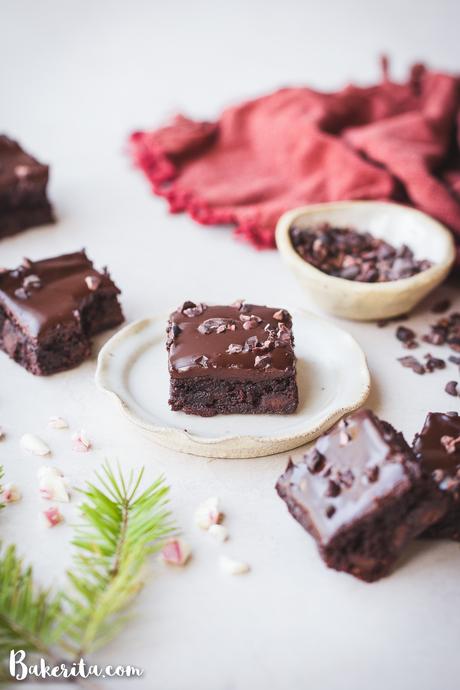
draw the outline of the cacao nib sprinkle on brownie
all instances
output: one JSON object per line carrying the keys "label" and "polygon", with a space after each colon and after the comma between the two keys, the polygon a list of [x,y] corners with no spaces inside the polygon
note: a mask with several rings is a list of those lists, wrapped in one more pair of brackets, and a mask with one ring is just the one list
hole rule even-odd
{"label": "cacao nib sprinkle on brownie", "polygon": [[294,249],[304,260],[320,270],[332,276],[362,282],[386,282],[411,277],[431,267],[431,262],[427,260],[417,260],[410,248],[405,245],[397,248],[367,232],[359,232],[352,228],[340,228],[324,223],[313,227],[303,228],[296,226],[291,227],[290,236]]}
{"label": "cacao nib sprinkle on brownie", "polygon": [[173,410],[204,416],[235,413],[268,413],[287,414],[295,411],[298,401],[292,327],[292,319],[286,310],[248,304],[239,301],[232,306],[211,306],[186,302],[170,316],[167,331],[167,345],[169,360],[170,384],[170,404]]}
{"label": "cacao nib sprinkle on brownie", "polygon": [[28,228],[54,222],[52,209],[47,197],[46,191],[49,173],[49,167],[40,163],[21,148],[18,143],[5,136],[0,135],[0,238],[15,234]]}
{"label": "cacao nib sprinkle on brownie", "polygon": [[[121,323],[123,318],[118,298],[119,291],[106,270],[98,273],[84,251],[34,262],[26,259],[19,268],[0,274],[0,348],[25,368],[37,375],[47,375],[76,366],[89,356],[91,351],[91,336]],[[89,287],[87,277],[97,278],[97,288]]]}
{"label": "cacao nib sprinkle on brownie", "polygon": [[396,432],[391,425],[380,420],[369,410],[361,410],[346,418],[346,430],[350,440],[345,444],[340,443],[344,425],[338,424],[329,432],[318,439],[315,445],[296,466],[291,462],[275,486],[293,516],[316,540],[321,556],[329,567],[349,573],[365,581],[372,582],[388,574],[398,557],[409,542],[445,515],[447,503],[429,477],[425,476],[413,453],[400,433]]}
{"label": "cacao nib sprinkle on brownie", "polygon": [[460,418],[456,412],[444,413],[433,413],[427,415],[423,428],[415,437],[413,443],[413,450],[423,470],[431,475],[440,493],[448,502],[448,509],[446,514],[443,518],[428,529],[422,536],[433,538],[449,538],[460,541]]}

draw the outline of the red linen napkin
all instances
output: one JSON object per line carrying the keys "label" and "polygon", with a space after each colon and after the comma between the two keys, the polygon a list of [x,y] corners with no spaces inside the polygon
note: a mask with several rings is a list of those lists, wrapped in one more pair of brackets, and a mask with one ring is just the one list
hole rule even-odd
{"label": "red linen napkin", "polygon": [[367,89],[350,85],[337,93],[320,93],[307,88],[287,88],[225,110],[216,123],[196,122],[178,115],[170,125],[151,131],[139,131],[132,134],[130,140],[133,159],[150,180],[154,193],[167,198],[171,213],[187,211],[196,221],[205,224],[233,224],[237,235],[245,238],[258,248],[273,247],[276,221],[285,210],[302,204],[349,199],[388,199],[410,204],[439,219],[460,236],[460,78],[427,70],[421,65],[414,66],[407,83],[390,82],[385,64],[383,82]]}

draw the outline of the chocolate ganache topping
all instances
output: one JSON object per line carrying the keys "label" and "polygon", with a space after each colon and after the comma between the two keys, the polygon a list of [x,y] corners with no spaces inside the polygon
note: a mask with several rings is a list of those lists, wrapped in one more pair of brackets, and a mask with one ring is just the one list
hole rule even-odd
{"label": "chocolate ganache topping", "polygon": [[413,449],[424,470],[431,473],[440,488],[449,491],[458,491],[460,487],[460,416],[455,412],[449,413],[432,413],[428,414],[421,432],[414,437]]}
{"label": "chocolate ganache topping", "polygon": [[169,370],[172,378],[207,377],[244,379],[275,378],[295,371],[295,357],[293,352],[292,319],[286,310],[238,302],[231,306],[210,306],[187,301],[171,315],[167,330],[167,346],[169,353]]}
{"label": "chocolate ganache topping", "polygon": [[400,435],[388,424],[380,420],[369,410],[361,410],[342,421],[329,432],[318,439],[313,449],[307,453],[303,462],[290,466],[290,491],[299,504],[305,504],[314,522],[321,533],[321,541],[325,542],[342,527],[363,516],[378,503],[410,487],[414,479],[420,474],[415,460],[411,463],[407,461],[407,453],[412,454]]}
{"label": "chocolate ganache topping", "polygon": [[70,321],[80,320],[82,310],[93,301],[95,290],[119,294],[119,290],[112,281],[106,271],[101,273],[94,269],[85,252],[82,251],[35,262],[25,259],[19,268],[11,271],[6,270],[0,271],[0,304],[10,318],[26,329],[32,337],[44,337],[51,330]]}

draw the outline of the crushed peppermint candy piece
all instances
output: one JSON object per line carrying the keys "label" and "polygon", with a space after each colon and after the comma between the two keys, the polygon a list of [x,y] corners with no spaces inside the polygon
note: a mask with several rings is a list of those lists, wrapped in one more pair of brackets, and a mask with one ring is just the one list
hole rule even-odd
{"label": "crushed peppermint candy piece", "polygon": [[215,540],[224,543],[228,538],[228,530],[224,525],[220,524],[213,524],[208,528],[208,532]]}
{"label": "crushed peppermint candy piece", "polygon": [[68,489],[69,482],[57,468],[47,466],[43,466],[38,472],[39,484],[39,490],[41,497],[47,500],[50,500],[62,502],[69,502],[70,500]]}
{"label": "crushed peppermint candy piece", "polygon": [[23,165],[16,165],[14,169],[14,173],[18,178],[22,178],[28,176],[31,171],[30,167],[22,164]]}
{"label": "crushed peppermint candy piece", "polygon": [[48,446],[44,442],[44,441],[34,434],[26,433],[21,437],[20,442],[21,447],[31,453],[38,456],[44,456],[50,454],[50,450]]}
{"label": "crushed peppermint candy piece", "polygon": [[200,504],[195,512],[195,522],[197,526],[204,530],[208,530],[211,525],[218,524],[221,520],[223,516],[219,509],[219,499],[216,497],[210,497]]}
{"label": "crushed peppermint candy piece", "polygon": [[72,437],[73,445],[73,450],[77,452],[87,452],[91,449],[92,445],[91,441],[88,438],[82,429],[79,433],[75,433]]}
{"label": "crushed peppermint candy piece", "polygon": [[171,539],[166,543],[161,552],[162,559],[166,564],[178,566],[184,566],[190,558],[192,552],[191,547],[183,540],[179,538],[175,539]]}
{"label": "crushed peppermint candy piece", "polygon": [[61,417],[55,416],[51,416],[53,417],[50,417],[48,422],[48,426],[55,429],[64,429],[68,428],[68,424],[66,420]]}
{"label": "crushed peppermint candy piece", "polygon": [[441,436],[440,442],[448,454],[455,454],[460,446],[460,436],[456,437],[451,436],[447,435]]}
{"label": "crushed peppermint candy piece", "polygon": [[101,279],[97,276],[90,275],[85,277],[85,282],[89,290],[93,291],[97,290],[100,285],[101,281]]}
{"label": "crushed peppermint candy piece", "polygon": [[41,285],[41,281],[40,279],[37,275],[33,274],[29,274],[31,275],[26,276],[23,281],[23,287],[24,289],[35,288],[39,288]]}
{"label": "crushed peppermint candy piece", "polygon": [[226,556],[221,556],[219,560],[220,566],[222,570],[228,574],[233,575],[238,575],[248,573],[250,570],[250,566],[246,563],[239,561],[233,559]]}
{"label": "crushed peppermint candy piece", "polygon": [[16,484],[12,483],[7,483],[9,484],[4,485],[3,490],[1,496],[1,500],[5,503],[12,503],[18,501],[22,498],[22,494]]}
{"label": "crushed peppermint candy piece", "polygon": [[58,525],[64,521],[64,518],[58,507],[53,506],[42,512],[42,516],[43,516],[46,527],[54,527]]}

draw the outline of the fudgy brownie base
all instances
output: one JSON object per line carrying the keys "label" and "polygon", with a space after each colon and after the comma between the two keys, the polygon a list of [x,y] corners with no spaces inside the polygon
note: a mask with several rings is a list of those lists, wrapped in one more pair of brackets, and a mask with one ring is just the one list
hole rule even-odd
{"label": "fudgy brownie base", "polygon": [[298,403],[298,393],[294,374],[281,378],[252,382],[245,380],[228,379],[224,380],[195,377],[187,379],[171,379],[169,404],[174,411],[182,411],[186,413],[208,417],[218,414],[291,414],[296,410]]}
{"label": "fudgy brownie base", "polygon": [[[382,503],[379,510],[370,514],[355,524],[342,530],[325,547],[318,543],[318,547],[321,557],[329,568],[348,573],[366,582],[375,582],[391,572],[405,545],[418,536],[425,526],[432,523],[432,516],[442,514],[438,497],[433,490],[430,494],[426,486],[419,490]],[[315,526],[301,507],[293,501],[288,492],[282,485],[277,484],[277,493],[284,500],[291,515],[310,533],[315,534]]]}
{"label": "fudgy brownie base", "polygon": [[15,361],[34,375],[49,375],[76,367],[91,355],[91,343],[89,336],[119,325],[123,320],[121,308],[116,295],[112,296],[97,296],[97,303],[91,304],[82,313],[81,322],[52,330],[46,340],[38,340],[27,335],[14,321],[7,318],[3,309],[0,306],[0,348]]}
{"label": "fudgy brownie base", "polygon": [[8,210],[0,211],[0,238],[11,236],[29,228],[43,225],[54,222],[54,217],[51,205],[47,201],[28,207],[17,208]]}

